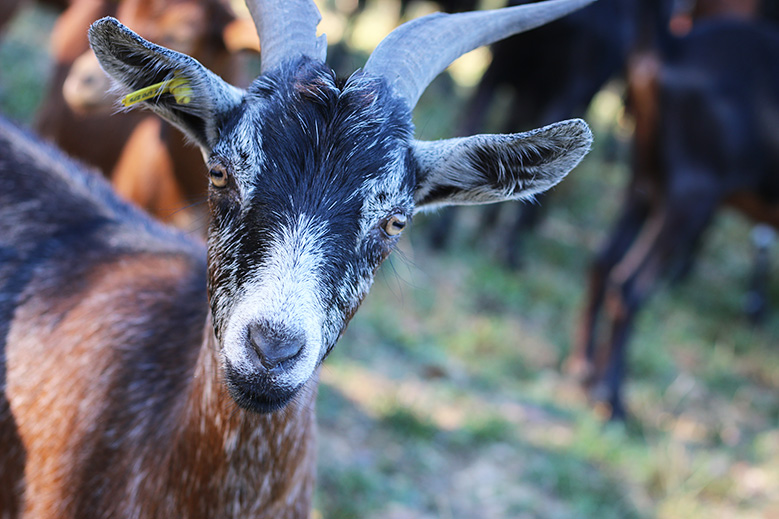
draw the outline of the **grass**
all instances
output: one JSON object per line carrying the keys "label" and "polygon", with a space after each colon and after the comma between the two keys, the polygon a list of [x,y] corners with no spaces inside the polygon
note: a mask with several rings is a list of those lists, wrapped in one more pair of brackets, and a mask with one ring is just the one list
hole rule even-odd
{"label": "grass", "polygon": [[[372,291],[322,371],[318,412],[320,423],[320,463],[315,518],[537,518],[548,519],[585,518],[763,518],[779,516],[779,313],[774,306],[760,328],[751,326],[740,311],[750,268],[749,221],[722,211],[709,232],[694,270],[682,284],[661,287],[641,313],[629,351],[630,374],[626,395],[632,418],[627,424],[603,423],[578,389],[561,371],[584,297],[588,262],[613,220],[628,173],[626,163],[606,144],[624,139],[613,116],[613,95],[595,103],[596,145],[590,157],[549,197],[542,225],[525,239],[526,263],[520,272],[505,271],[495,260],[490,243],[473,240],[479,212],[472,208],[459,213],[452,247],[444,254],[431,253],[426,242],[431,218],[417,217],[400,250],[380,271]],[[22,12],[0,43],[0,111],[28,123],[42,95],[48,66],[43,32],[34,29],[53,20],[50,14],[31,9]],[[450,137],[468,90],[444,78],[436,82],[424,97],[414,118],[423,138]],[[770,301],[779,302],[779,284],[771,283]]]}
{"label": "grass", "polygon": [[[526,264],[520,273],[499,267],[487,245],[472,242],[476,210],[461,213],[452,249],[441,255],[432,253],[425,242],[429,219],[418,218],[399,256],[378,281],[324,370],[323,382],[330,392],[340,392],[349,406],[331,414],[327,405],[320,406],[324,453],[334,432],[343,441],[348,432],[337,425],[345,415],[356,414],[369,432],[350,444],[356,452],[384,451],[387,445],[403,445],[392,450],[407,484],[372,471],[363,477],[376,480],[379,498],[360,510],[361,517],[605,517],[626,518],[769,517],[779,512],[779,440],[779,378],[779,315],[773,309],[761,327],[750,326],[741,309],[750,270],[749,221],[723,210],[710,229],[692,274],[680,284],[661,287],[641,312],[629,353],[631,371],[626,394],[633,418],[625,425],[600,422],[578,389],[559,369],[568,351],[584,295],[588,263],[614,216],[628,172],[624,162],[608,162],[605,148],[597,146],[589,158],[554,193],[540,228],[525,240]],[[323,466],[350,466],[349,455],[344,451],[337,459],[323,458]],[[428,499],[408,496],[408,488],[429,488]],[[339,517],[320,500],[323,517]],[[772,302],[777,300],[776,287],[771,287]],[[430,497],[436,488],[444,494]]]}
{"label": "grass", "polygon": [[[349,452],[384,451],[387,445],[403,445],[392,453],[403,469],[388,476],[372,472],[363,477],[376,480],[379,498],[359,511],[365,517],[759,517],[778,509],[779,496],[773,487],[779,467],[777,375],[775,312],[761,329],[753,329],[740,314],[741,274],[727,269],[727,263],[741,261],[707,251],[748,231],[748,224],[731,215],[722,215],[705,246],[698,269],[684,285],[663,291],[645,308],[631,350],[631,375],[627,393],[634,419],[626,425],[604,424],[597,419],[578,390],[560,371],[582,298],[587,255],[576,244],[559,243],[549,230],[558,226],[556,208],[532,240],[534,253],[522,273],[502,271],[483,254],[464,247],[441,257],[429,254],[422,244],[406,243],[404,269],[396,267],[391,279],[380,279],[323,372],[324,387],[343,396],[345,406],[334,412],[326,403],[319,406],[323,433],[322,450],[327,452],[331,433],[351,444],[337,459],[323,458],[323,465],[349,466]],[[360,429],[371,431],[349,442],[339,423],[348,414],[359,415]],[[442,500],[405,497],[409,488],[438,488],[448,497]],[[340,517],[320,501],[324,517]],[[705,295],[715,274],[719,280],[713,294]],[[400,477],[413,484],[384,484]],[[723,299],[705,305],[708,296]]]}
{"label": "grass", "polygon": [[0,36],[0,109],[0,113],[14,120],[27,124],[31,123],[35,109],[42,101],[51,72],[51,61],[48,51],[48,37],[55,18],[55,13],[49,10],[24,7],[17,13],[12,22]]}

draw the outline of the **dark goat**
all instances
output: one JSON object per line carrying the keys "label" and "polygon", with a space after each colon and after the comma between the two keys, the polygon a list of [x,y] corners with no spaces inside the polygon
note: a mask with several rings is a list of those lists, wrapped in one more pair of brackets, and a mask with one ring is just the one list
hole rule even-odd
{"label": "dark goat", "polygon": [[[644,34],[654,29],[652,20],[670,21],[677,33],[689,31],[694,21],[712,17],[770,18],[776,15],[776,0],[693,0],[688,2],[657,0],[648,11],[642,10],[641,0],[601,0],[570,16],[533,31],[497,43],[492,46],[493,59],[470,102],[459,132],[467,135],[483,129],[494,98],[501,88],[511,93],[511,103],[501,131],[511,131],[545,124],[563,118],[582,115],[596,94],[610,79],[624,78],[630,56],[640,53]],[[517,268],[521,262],[521,237],[539,221],[544,205],[537,203],[517,206],[498,252],[508,267]],[[431,234],[434,248],[443,248],[448,241],[454,222],[455,209],[448,209],[445,217],[434,222]],[[493,229],[506,204],[485,207],[481,227]],[[512,0],[511,5],[527,3],[527,0]],[[540,196],[539,202],[551,194]]]}
{"label": "dark goat", "polygon": [[413,139],[412,110],[426,86],[458,56],[477,47],[548,22],[586,4],[588,0],[554,0],[530,7],[423,17],[398,27],[374,50],[364,68],[344,80],[325,65],[326,43],[315,34],[320,13],[308,0],[277,0],[249,3],[262,46],[262,73],[246,91],[229,84],[191,57],[147,41],[111,17],[93,23],[89,39],[102,66],[134,99],[182,129],[201,149],[208,165],[210,222],[207,245],[166,228],[119,201],[100,178],[84,172],[62,156],[0,121],[0,277],[0,516],[4,518],[244,518],[302,519],[309,517],[315,476],[315,399],[319,369],[368,292],[377,269],[397,245],[402,232],[416,211],[447,204],[482,203],[524,198],[555,185],[583,158],[591,144],[591,132],[582,120],[565,121],[518,135],[481,135],[430,142]]}
{"label": "dark goat", "polygon": [[[592,269],[588,297],[570,365],[591,386],[593,397],[609,404],[613,417],[623,417],[625,412],[620,390],[625,376],[626,349],[636,314],[662,276],[689,267],[696,247],[716,210],[723,205],[731,205],[754,219],[775,225],[779,225],[779,138],[775,129],[779,126],[779,32],[774,25],[759,21],[722,20],[699,21],[687,36],[676,40],[666,39],[661,56],[649,52],[630,65],[630,104],[636,120],[636,139],[633,171],[620,217]],[[597,321],[604,311],[607,338],[603,351],[596,352]]]}

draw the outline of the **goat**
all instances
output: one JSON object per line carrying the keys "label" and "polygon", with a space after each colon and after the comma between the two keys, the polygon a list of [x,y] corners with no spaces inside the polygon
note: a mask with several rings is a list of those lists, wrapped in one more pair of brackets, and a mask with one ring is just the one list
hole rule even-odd
{"label": "goat", "polygon": [[684,36],[690,31],[695,22],[711,18],[736,18],[744,20],[752,20],[759,19],[776,21],[779,19],[777,10],[779,6],[775,0],[687,0],[678,2],[669,24],[669,31],[676,36]]}
{"label": "goat", "polygon": [[125,23],[138,27],[141,35],[167,44],[176,50],[190,54],[223,77],[242,84],[241,49],[259,48],[247,38],[245,23],[233,14],[222,0],[179,0],[172,2],[153,0],[75,0],[56,21],[51,42],[54,63],[54,74],[44,101],[36,116],[36,127],[41,135],[53,141],[66,152],[100,169],[111,179],[119,193],[164,220],[189,229],[199,224],[200,215],[191,203],[204,198],[207,186],[199,172],[203,168],[200,154],[196,148],[188,145],[180,133],[166,126],[155,116],[134,112],[115,116],[114,99],[106,94],[109,81],[89,48],[86,33],[92,21],[106,15],[116,16]]}
{"label": "goat", "polygon": [[[689,269],[698,242],[719,206],[729,205],[758,220],[779,226],[779,183],[774,173],[779,167],[779,143],[775,131],[779,106],[779,33],[774,25],[757,20],[715,19],[697,22],[686,37],[662,39],[659,53],[645,55],[630,66],[630,101],[636,122],[636,136],[632,175],[619,218],[590,271],[588,294],[569,365],[591,389],[594,398],[607,404],[611,417],[624,418],[625,410],[621,395],[627,345],[636,314],[662,276]],[[609,333],[603,351],[596,352],[597,326],[601,312],[605,313]]]}
{"label": "goat", "polygon": [[589,0],[559,0],[502,10],[430,15],[399,26],[374,50],[364,68],[343,80],[325,67],[326,43],[315,35],[320,14],[309,0],[276,0],[249,4],[261,40],[261,74],[246,91],[232,86],[188,56],[148,42],[113,18],[97,20],[89,29],[90,42],[103,68],[137,101],[180,128],[201,148],[208,164],[210,224],[205,252],[199,242],[154,222],[122,202],[99,180],[5,124],[0,129],[0,174],[7,184],[0,197],[0,325],[3,329],[0,357],[0,515],[7,517],[237,517],[308,518],[314,482],[315,421],[314,404],[319,369],[370,288],[376,270],[389,255],[415,212],[441,206],[526,198],[557,183],[583,158],[591,144],[591,132],[582,120],[569,120],[517,135],[481,135],[430,142],[414,140],[411,112],[424,88],[456,57],[477,47],[539,25],[585,5]]}

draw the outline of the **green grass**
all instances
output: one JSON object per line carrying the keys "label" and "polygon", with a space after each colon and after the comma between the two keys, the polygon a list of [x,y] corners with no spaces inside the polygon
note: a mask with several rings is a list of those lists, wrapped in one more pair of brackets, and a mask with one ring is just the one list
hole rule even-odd
{"label": "green grass", "polygon": [[21,8],[12,22],[0,36],[0,113],[14,120],[27,124],[31,123],[35,109],[41,102],[45,93],[45,88],[51,74],[51,62],[48,51],[48,37],[55,18],[55,13],[47,10],[27,8]]}
{"label": "green grass", "polygon": [[[606,160],[625,134],[610,117],[608,96],[590,118],[597,123],[594,152],[554,192],[540,227],[525,240],[526,262],[521,272],[506,271],[496,262],[490,242],[473,241],[479,210],[470,208],[459,213],[452,247],[444,254],[433,254],[426,246],[430,218],[417,217],[402,246],[381,271],[369,296],[323,369],[318,410],[320,425],[319,479],[315,518],[539,518],[543,519],[622,518],[759,518],[779,516],[779,283],[771,282],[772,308],[765,323],[756,328],[748,323],[740,310],[750,269],[749,222],[731,212],[720,213],[706,238],[694,270],[683,283],[659,289],[640,314],[629,352],[630,374],[625,393],[632,417],[627,424],[602,423],[576,384],[561,372],[585,294],[587,265],[614,218],[628,171],[625,160]],[[26,9],[0,41],[0,111],[28,123],[44,91],[48,68],[45,33],[36,28],[51,22],[51,15]],[[443,78],[423,97],[414,119],[423,138],[451,137],[467,92]],[[779,278],[779,268],[774,260],[771,276]]]}

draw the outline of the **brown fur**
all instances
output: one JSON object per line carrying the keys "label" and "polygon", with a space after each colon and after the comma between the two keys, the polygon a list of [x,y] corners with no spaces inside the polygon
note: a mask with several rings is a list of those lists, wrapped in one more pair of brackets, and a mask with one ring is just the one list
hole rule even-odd
{"label": "brown fur", "polygon": [[[12,420],[3,419],[2,435],[17,437],[3,444],[6,454],[0,480],[4,489],[16,487],[24,497],[9,505],[7,495],[0,494],[0,516],[42,518],[124,517],[162,518],[177,517],[307,517],[314,472],[314,440],[313,389],[282,412],[265,417],[238,410],[223,387],[216,344],[207,316],[202,267],[183,257],[131,254],[92,267],[72,292],[48,292],[46,280],[34,280],[12,323],[6,346],[7,386],[5,391]],[[172,316],[171,323],[157,323],[159,314]],[[23,463],[24,482],[18,478]]]}
{"label": "brown fur", "polygon": [[692,11],[692,18],[699,19],[716,16],[731,16],[745,18],[754,18],[759,15],[761,4],[760,0],[700,0],[695,2]]}
{"label": "brown fur", "polygon": [[225,389],[206,296],[206,253],[201,243],[157,224],[120,201],[100,177],[84,171],[55,150],[39,144],[0,119],[0,176],[13,188],[0,193],[0,406],[0,519],[227,517],[307,517],[314,476],[314,384],[282,412],[260,416],[238,408]]}

